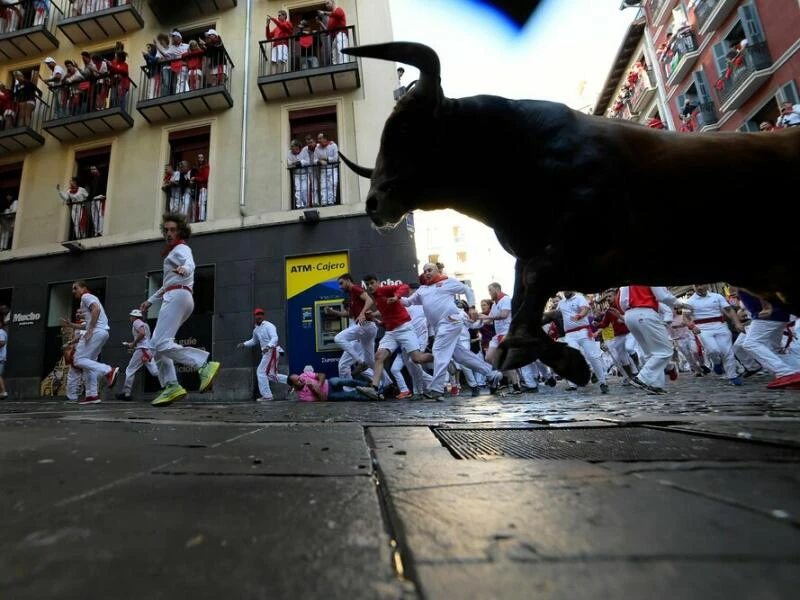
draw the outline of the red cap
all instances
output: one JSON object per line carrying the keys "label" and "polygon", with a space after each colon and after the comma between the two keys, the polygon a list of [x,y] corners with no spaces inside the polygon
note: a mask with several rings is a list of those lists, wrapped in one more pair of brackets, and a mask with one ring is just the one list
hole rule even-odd
{"label": "red cap", "polygon": [[264,309],[260,308],[255,308],[254,313],[252,314],[257,315],[261,314],[261,315],[265,314],[265,313]]}

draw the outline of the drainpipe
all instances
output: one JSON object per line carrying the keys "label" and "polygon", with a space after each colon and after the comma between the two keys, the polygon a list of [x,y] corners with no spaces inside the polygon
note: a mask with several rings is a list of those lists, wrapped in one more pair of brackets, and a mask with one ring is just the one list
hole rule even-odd
{"label": "drainpipe", "polygon": [[666,86],[661,69],[654,50],[654,44],[651,33],[646,24],[644,29],[645,37],[645,50],[648,64],[652,65],[656,80],[659,102],[659,112],[662,117],[662,121],[666,122],[669,130],[673,131],[677,131],[671,112],[668,108],[666,96]]}
{"label": "drainpipe", "polygon": [[249,95],[250,78],[249,74],[250,70],[251,23],[253,0],[247,0],[246,11],[244,61],[243,88],[242,105],[243,105],[242,118],[242,132],[240,154],[240,191],[239,208],[242,219],[246,216],[245,212],[246,198],[246,169],[247,149],[248,127],[249,107],[248,103]]}

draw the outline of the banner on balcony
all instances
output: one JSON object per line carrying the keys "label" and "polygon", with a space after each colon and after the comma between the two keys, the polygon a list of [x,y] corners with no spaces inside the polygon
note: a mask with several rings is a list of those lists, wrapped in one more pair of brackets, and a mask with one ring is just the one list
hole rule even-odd
{"label": "banner on balcony", "polygon": [[285,348],[287,353],[290,373],[300,373],[307,364],[330,377],[338,375],[338,362],[342,352],[332,340],[338,332],[347,327],[349,319],[325,314],[325,307],[344,310],[344,296],[338,286],[337,280],[342,275],[349,272],[349,256],[347,251],[291,257],[286,257],[286,298],[287,302]]}

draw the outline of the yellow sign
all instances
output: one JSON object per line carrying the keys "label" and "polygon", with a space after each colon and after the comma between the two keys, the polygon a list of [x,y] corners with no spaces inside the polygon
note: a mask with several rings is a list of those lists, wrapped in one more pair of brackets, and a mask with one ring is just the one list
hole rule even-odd
{"label": "yellow sign", "polygon": [[347,251],[323,254],[310,255],[288,258],[286,262],[287,299],[290,299],[321,283],[336,279],[349,271],[349,259]]}

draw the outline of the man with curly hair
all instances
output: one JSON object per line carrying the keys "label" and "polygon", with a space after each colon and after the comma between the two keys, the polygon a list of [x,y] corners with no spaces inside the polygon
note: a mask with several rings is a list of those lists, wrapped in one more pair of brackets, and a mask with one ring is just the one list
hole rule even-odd
{"label": "man with curly hair", "polygon": [[197,367],[200,380],[199,392],[207,391],[220,369],[220,362],[209,361],[209,353],[198,348],[181,346],[175,342],[175,336],[179,328],[192,314],[194,307],[193,293],[195,265],[192,252],[186,242],[192,233],[184,214],[168,213],[163,215],[161,228],[167,245],[161,253],[164,258],[162,287],[139,307],[143,314],[158,299],[162,299],[162,305],[151,341],[161,383],[164,387],[161,392],[151,403],[155,406],[165,406],[187,395],[187,391],[178,382],[174,362]]}

